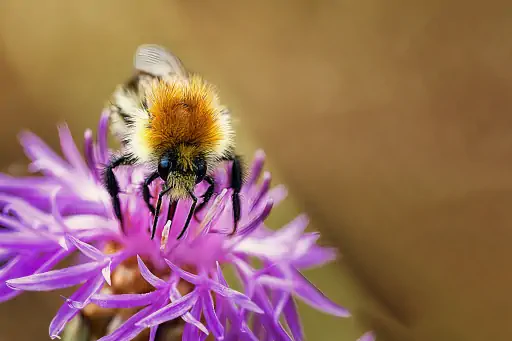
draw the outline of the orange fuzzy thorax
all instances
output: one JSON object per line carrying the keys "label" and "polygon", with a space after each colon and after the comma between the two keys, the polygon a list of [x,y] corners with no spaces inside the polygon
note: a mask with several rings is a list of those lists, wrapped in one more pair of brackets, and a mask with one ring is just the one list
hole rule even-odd
{"label": "orange fuzzy thorax", "polygon": [[181,152],[185,154],[207,153],[216,150],[223,140],[229,138],[223,128],[220,118],[223,109],[219,104],[215,88],[196,75],[186,80],[178,80],[171,82],[155,80],[148,95],[148,102],[150,115],[149,126],[144,133],[146,141],[151,150],[161,151],[171,148],[187,148]]}

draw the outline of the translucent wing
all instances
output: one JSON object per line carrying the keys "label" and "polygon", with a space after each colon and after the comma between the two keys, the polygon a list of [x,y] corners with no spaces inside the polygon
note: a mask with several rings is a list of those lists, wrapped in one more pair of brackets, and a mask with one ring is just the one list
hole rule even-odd
{"label": "translucent wing", "polygon": [[134,65],[137,70],[161,77],[173,74],[183,77],[187,77],[187,73],[179,58],[175,56],[159,45],[147,44],[138,47],[134,58]]}

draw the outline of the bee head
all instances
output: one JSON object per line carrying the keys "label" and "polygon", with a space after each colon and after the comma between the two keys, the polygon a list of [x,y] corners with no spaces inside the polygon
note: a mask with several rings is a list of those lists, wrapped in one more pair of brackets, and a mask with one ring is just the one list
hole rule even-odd
{"label": "bee head", "polygon": [[184,152],[183,148],[179,148],[174,150],[170,150],[164,153],[160,158],[158,162],[158,174],[166,183],[168,187],[173,189],[170,192],[171,196],[179,198],[188,196],[195,186],[203,180],[207,173],[207,163],[205,159],[202,155],[194,155],[194,153]]}

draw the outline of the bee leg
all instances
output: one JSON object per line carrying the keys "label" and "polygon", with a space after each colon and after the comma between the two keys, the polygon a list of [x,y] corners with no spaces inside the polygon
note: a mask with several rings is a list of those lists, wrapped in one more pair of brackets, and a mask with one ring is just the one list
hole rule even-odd
{"label": "bee leg", "polygon": [[185,224],[181,232],[177,238],[179,240],[184,234],[188,227],[191,220],[193,214],[194,214],[198,199],[195,196],[192,192],[189,192],[189,194],[193,202],[191,207]]}
{"label": "bee leg", "polygon": [[151,240],[153,240],[156,232],[157,225],[163,197],[166,194],[172,189],[170,188],[168,188],[161,191],[158,196],[158,199],[155,212],[151,234]]}
{"label": "bee leg", "polygon": [[159,176],[158,172],[154,172],[145,179],[143,186],[143,198],[149,209],[152,214],[155,215],[155,208],[150,202],[151,195],[149,190],[149,186],[153,181],[159,177]]}
{"label": "bee leg", "polygon": [[237,232],[238,223],[240,219],[241,211],[240,198],[239,193],[240,193],[243,181],[243,168],[242,161],[239,156],[234,156],[232,164],[231,177],[231,188],[233,189],[232,200],[233,213],[234,225],[233,230],[231,234],[232,235]]}
{"label": "bee leg", "polygon": [[[201,197],[203,200],[197,207],[195,211],[195,215],[196,214],[204,208],[208,203],[212,196],[214,192],[214,188],[215,184],[213,178],[209,177],[211,176],[207,176],[203,179],[209,184],[209,186],[205,192]],[[197,216],[196,219],[197,221]]]}
{"label": "bee leg", "polygon": [[111,161],[111,163],[106,167],[104,175],[104,183],[107,190],[112,199],[112,205],[116,216],[120,223],[122,229],[124,228],[123,224],[123,220],[121,212],[121,208],[119,196],[120,191],[118,182],[113,171],[117,167],[121,165],[126,164],[129,162],[128,158],[125,156],[121,156]]}
{"label": "bee leg", "polygon": [[169,201],[169,205],[168,209],[167,220],[170,220],[172,225],[172,221],[174,220],[174,217],[176,212],[178,201],[171,198]]}

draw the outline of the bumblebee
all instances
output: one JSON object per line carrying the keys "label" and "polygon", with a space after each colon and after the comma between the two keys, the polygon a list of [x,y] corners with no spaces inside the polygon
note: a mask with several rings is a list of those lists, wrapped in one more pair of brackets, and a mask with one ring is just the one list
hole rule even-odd
{"label": "bumblebee", "polygon": [[[239,194],[243,183],[244,168],[241,157],[235,154],[234,136],[229,110],[221,104],[215,87],[196,74],[189,73],[178,58],[160,46],[154,45],[142,45],[137,48],[134,58],[134,74],[128,82],[117,87],[108,104],[111,131],[121,142],[121,150],[104,169],[104,181],[106,188],[112,199],[113,210],[123,228],[123,223],[119,197],[120,189],[113,171],[116,167],[123,165],[143,165],[150,171],[142,186],[143,198],[154,217],[150,239],[154,238],[163,198],[169,198],[169,207],[168,218],[172,221],[178,201],[182,199],[191,199],[192,203],[187,219],[177,239],[183,236],[195,212],[200,211],[210,200],[214,192],[215,183],[211,174],[220,163],[226,161],[232,161],[231,178],[233,217],[234,222],[233,234],[236,230],[240,217],[240,201]],[[152,205],[149,185],[159,177],[164,182],[156,203],[156,207]],[[194,193],[194,187],[204,181],[208,183],[207,189],[199,200]]]}

